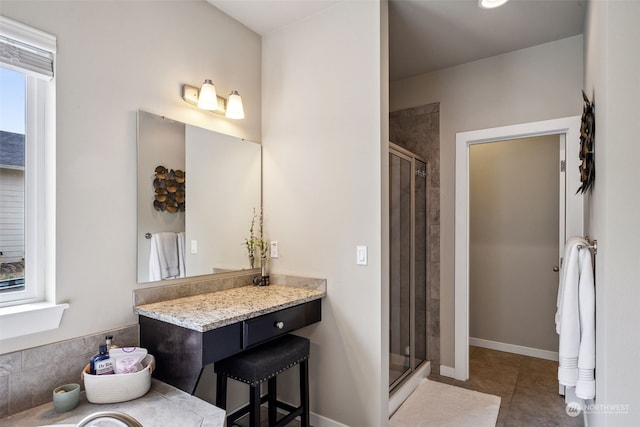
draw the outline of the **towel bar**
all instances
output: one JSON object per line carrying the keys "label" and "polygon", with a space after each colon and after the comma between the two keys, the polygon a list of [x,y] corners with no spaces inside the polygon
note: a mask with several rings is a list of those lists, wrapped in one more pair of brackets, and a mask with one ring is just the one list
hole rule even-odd
{"label": "towel bar", "polygon": [[580,250],[585,248],[590,249],[593,253],[595,256],[597,253],[597,240],[591,240],[587,237],[585,237],[585,240],[589,243],[586,245],[579,245],[576,247]]}

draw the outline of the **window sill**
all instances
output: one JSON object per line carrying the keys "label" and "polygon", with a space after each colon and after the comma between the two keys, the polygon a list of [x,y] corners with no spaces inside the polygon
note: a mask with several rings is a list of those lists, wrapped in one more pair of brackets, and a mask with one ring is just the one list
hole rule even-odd
{"label": "window sill", "polygon": [[58,328],[62,318],[63,311],[69,307],[68,303],[59,304],[55,304],[47,302],[41,302],[0,308],[0,340],[41,332]]}

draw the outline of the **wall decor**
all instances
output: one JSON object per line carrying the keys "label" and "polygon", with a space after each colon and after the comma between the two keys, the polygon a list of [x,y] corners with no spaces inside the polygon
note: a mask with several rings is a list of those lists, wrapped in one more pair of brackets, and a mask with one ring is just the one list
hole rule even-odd
{"label": "wall decor", "polygon": [[580,147],[579,158],[581,161],[579,168],[581,185],[576,193],[584,193],[592,188],[595,180],[595,120],[594,103],[589,100],[583,90],[582,93],[584,105],[581,121],[580,140]]}
{"label": "wall decor", "polygon": [[153,181],[153,185],[155,192],[153,203],[155,210],[160,211],[166,211],[172,213],[181,212],[185,212],[185,201],[186,197],[185,188],[185,172],[181,170],[167,169],[164,165],[160,165],[155,168],[155,177]]}

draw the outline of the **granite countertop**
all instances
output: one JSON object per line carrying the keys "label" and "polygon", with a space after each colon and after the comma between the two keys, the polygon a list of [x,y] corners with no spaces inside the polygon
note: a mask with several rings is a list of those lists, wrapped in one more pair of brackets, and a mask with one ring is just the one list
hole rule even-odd
{"label": "granite countertop", "polygon": [[268,286],[246,286],[148,304],[138,305],[133,310],[140,315],[173,324],[200,332],[204,332],[285,308],[322,298],[326,295],[326,290],[283,285],[272,285]]}
{"label": "granite countertop", "polygon": [[140,398],[126,402],[109,404],[93,404],[86,401],[85,392],[81,392],[80,403],[74,410],[63,413],[56,413],[52,402],[47,403],[0,420],[0,427],[18,426],[31,427],[61,424],[76,424],[86,416],[99,411],[118,411],[123,412],[133,417],[145,426],[162,427],[173,427],[177,426],[190,427],[223,427],[225,419],[225,411],[209,403],[153,378],[150,391]]}

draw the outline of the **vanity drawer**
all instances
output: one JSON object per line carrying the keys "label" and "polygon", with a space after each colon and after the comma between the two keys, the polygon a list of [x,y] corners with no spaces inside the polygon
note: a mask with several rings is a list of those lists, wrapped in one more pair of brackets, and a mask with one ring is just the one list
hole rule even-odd
{"label": "vanity drawer", "polygon": [[321,320],[321,303],[319,299],[264,315],[243,321],[243,347],[244,349],[319,321]]}

